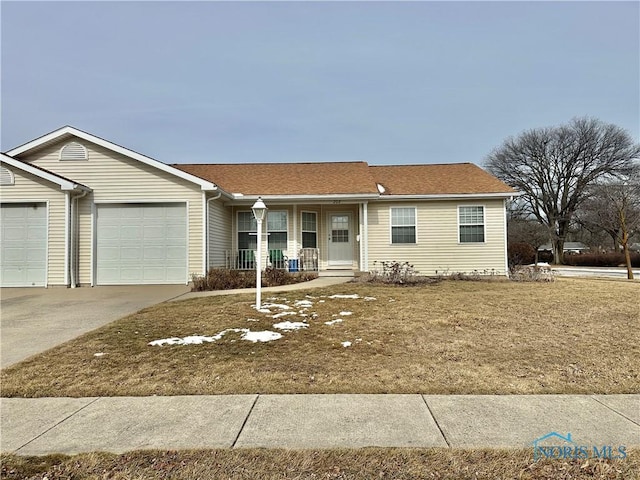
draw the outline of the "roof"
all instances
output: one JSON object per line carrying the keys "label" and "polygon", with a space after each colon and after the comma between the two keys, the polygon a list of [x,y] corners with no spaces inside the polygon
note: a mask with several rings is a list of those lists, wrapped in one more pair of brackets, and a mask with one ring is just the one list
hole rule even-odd
{"label": "roof", "polygon": [[92,191],[89,187],[54,173],[45,169],[22,161],[0,153],[0,162],[11,166],[58,185],[60,186],[61,190],[77,190]]}
{"label": "roof", "polygon": [[123,155],[132,159],[174,175],[198,185],[205,191],[216,190],[217,186],[213,183],[187,173],[164,163],[141,154],[91,134],[70,126],[65,126],[6,152],[7,156],[14,157],[35,151],[62,139],[75,137],[83,139]]}
{"label": "roof", "polygon": [[227,192],[245,195],[338,195],[407,196],[477,195],[488,195],[495,194],[503,196],[517,194],[514,190],[487,172],[472,163],[454,164],[379,166],[369,166],[365,161],[352,162],[298,163],[207,164],[175,164],[176,168],[216,183]]}
{"label": "roof", "polygon": [[513,189],[495,177],[474,164],[470,163],[454,164],[403,165],[391,166],[370,166],[372,175],[376,182],[382,186],[384,190],[383,195],[443,195],[466,194],[486,194],[495,193],[516,194]]}
{"label": "roof", "polygon": [[249,195],[327,195],[346,194],[353,195],[368,194],[377,196],[378,192],[367,163],[360,161],[356,162],[288,163],[217,164],[176,164],[175,167],[191,174],[214,182],[227,192]]}

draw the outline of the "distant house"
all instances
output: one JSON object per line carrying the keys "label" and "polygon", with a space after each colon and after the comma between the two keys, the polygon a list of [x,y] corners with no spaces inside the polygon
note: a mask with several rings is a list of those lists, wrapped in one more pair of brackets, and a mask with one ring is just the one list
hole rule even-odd
{"label": "distant house", "polygon": [[184,158],[171,166],[68,125],[6,152],[1,159],[0,209],[2,230],[0,286],[152,284],[187,284],[193,274],[202,275],[209,267],[255,268],[256,226],[250,208],[260,195],[269,209],[264,244],[264,266],[329,272],[333,270],[368,271],[378,262],[393,260],[410,262],[421,273],[482,271],[507,273],[505,202],[516,193],[511,188],[472,163],[428,165],[371,166],[365,162],[216,164],[188,164]]}
{"label": "distant house", "polygon": [[[582,253],[589,250],[589,247],[580,242],[565,242],[563,249],[564,253]],[[550,243],[542,245],[538,249],[538,251],[543,252],[552,252],[552,247]]]}

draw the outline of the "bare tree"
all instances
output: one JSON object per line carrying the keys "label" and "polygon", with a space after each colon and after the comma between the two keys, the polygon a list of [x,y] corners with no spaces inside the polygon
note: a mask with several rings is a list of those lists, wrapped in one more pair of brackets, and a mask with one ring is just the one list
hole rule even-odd
{"label": "bare tree", "polygon": [[556,263],[563,263],[563,247],[572,220],[578,207],[585,197],[587,188],[599,179],[627,172],[633,159],[640,157],[640,147],[625,130],[615,125],[589,118],[575,118],[567,125],[529,130],[514,138],[508,138],[503,144],[487,156],[486,166],[493,174],[523,194],[520,198],[528,214],[534,217],[547,228]]}
{"label": "bare tree", "polygon": [[537,265],[539,258],[539,247],[546,243],[549,238],[546,228],[539,223],[535,218],[528,217],[515,210],[511,210],[509,213],[507,227],[508,241],[509,245],[516,243],[525,243],[531,246],[535,252],[535,264]]}
{"label": "bare tree", "polygon": [[588,228],[599,228],[613,237],[616,245],[621,245],[625,257],[628,279],[634,279],[630,256],[629,245],[630,238],[640,231],[640,166],[635,166],[628,175],[613,181],[600,182],[590,188],[590,195],[582,204],[578,213],[578,220]]}

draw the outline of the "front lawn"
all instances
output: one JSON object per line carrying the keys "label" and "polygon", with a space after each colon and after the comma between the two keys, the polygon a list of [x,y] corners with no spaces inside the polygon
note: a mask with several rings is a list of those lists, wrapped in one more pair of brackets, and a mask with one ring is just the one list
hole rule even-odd
{"label": "front lawn", "polygon": [[259,480],[282,479],[336,479],[365,480],[378,478],[408,479],[425,478],[459,480],[498,479],[544,480],[637,479],[640,466],[637,449],[630,450],[625,460],[581,459],[532,461],[532,450],[480,450],[368,448],[364,449],[323,450],[242,449],[176,451],[141,451],[122,454],[91,453],[72,456],[56,455],[41,457],[20,457],[13,455],[0,455],[0,479],[28,479],[106,478],[115,479],[145,478],[164,479],[250,479]]}
{"label": "front lawn", "polygon": [[[640,393],[640,285],[636,282],[572,279],[561,279],[553,283],[519,283],[504,281],[447,281],[419,287],[399,287],[364,284],[344,284],[327,289],[295,291],[270,299],[269,313],[252,309],[252,295],[216,296],[158,305],[141,311],[2,371],[2,396],[96,396],[258,393],[418,393],[435,394]],[[212,343],[152,346],[148,342],[171,338],[179,344],[185,336],[216,337]],[[265,331],[281,334],[281,339],[255,343],[242,338],[278,337]],[[284,323],[302,328],[287,331],[275,328],[273,324]]]}

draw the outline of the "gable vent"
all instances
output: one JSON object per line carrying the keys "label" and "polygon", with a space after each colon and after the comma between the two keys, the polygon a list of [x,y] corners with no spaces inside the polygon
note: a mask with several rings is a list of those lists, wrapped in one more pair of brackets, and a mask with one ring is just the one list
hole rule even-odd
{"label": "gable vent", "polygon": [[88,154],[86,148],[82,145],[76,142],[71,142],[62,147],[60,151],[60,160],[88,160]]}
{"label": "gable vent", "polygon": [[10,170],[3,166],[0,166],[0,185],[14,185],[15,181],[13,173]]}

